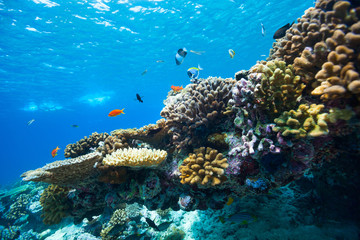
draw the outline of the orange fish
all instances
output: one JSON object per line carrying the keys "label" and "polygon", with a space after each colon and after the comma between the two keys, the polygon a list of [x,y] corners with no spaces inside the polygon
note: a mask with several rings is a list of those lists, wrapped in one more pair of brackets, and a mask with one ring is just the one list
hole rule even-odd
{"label": "orange fish", "polygon": [[57,146],[56,148],[52,150],[51,154],[53,158],[57,155],[57,151],[61,149]]}
{"label": "orange fish", "polygon": [[113,117],[117,116],[121,114],[126,114],[122,111],[124,111],[124,107],[122,110],[116,109],[111,111],[108,115],[109,117]]}
{"label": "orange fish", "polygon": [[182,87],[178,86],[173,86],[172,84],[171,89],[175,92],[179,92],[184,88],[181,86]]}

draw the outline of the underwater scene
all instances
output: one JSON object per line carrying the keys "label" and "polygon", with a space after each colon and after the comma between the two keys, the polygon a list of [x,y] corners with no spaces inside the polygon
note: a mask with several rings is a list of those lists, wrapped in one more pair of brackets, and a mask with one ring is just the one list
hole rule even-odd
{"label": "underwater scene", "polygon": [[211,0],[116,0],[0,0],[0,126],[1,130],[0,173],[0,240],[203,240],[358,240],[360,236],[360,1],[318,0]]}

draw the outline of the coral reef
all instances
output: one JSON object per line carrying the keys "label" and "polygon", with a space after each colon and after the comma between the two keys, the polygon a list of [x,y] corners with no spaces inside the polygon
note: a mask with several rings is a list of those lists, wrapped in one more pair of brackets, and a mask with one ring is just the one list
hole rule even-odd
{"label": "coral reef", "polygon": [[110,135],[107,133],[100,133],[94,132],[88,137],[86,136],[82,139],[75,143],[67,145],[64,151],[64,156],[67,158],[72,157],[70,158],[75,158],[79,156],[84,155],[90,152],[91,152],[92,149],[96,149],[101,141],[105,141],[105,139]]}
{"label": "coral reef", "polygon": [[41,168],[35,170],[31,170],[26,172],[21,175],[24,181],[28,181],[43,182],[64,186],[78,183],[87,179],[99,173],[94,168],[95,163],[101,162],[102,158],[102,154],[98,152],[94,152],[75,158],[58,161],[48,164]]}
{"label": "coral reef", "polygon": [[102,153],[103,156],[110,154],[118,149],[127,148],[129,147],[128,143],[126,142],[126,138],[124,137],[108,136],[103,143],[97,150]]}
{"label": "coral reef", "polygon": [[40,203],[43,208],[43,212],[41,216],[43,218],[43,222],[48,225],[56,224],[60,222],[64,217],[68,216],[71,206],[70,201],[66,198],[69,192],[69,188],[65,188],[55,185],[51,185],[45,189],[40,198]]}
{"label": "coral reef", "polygon": [[14,221],[19,219],[27,215],[27,213],[26,206],[29,204],[29,200],[30,194],[21,194],[15,199],[17,200],[13,203],[5,214],[5,218],[10,221]]}
{"label": "coral reef", "polygon": [[250,69],[250,73],[261,74],[261,79],[259,83],[254,88],[255,102],[259,104],[257,105],[271,115],[278,115],[283,111],[292,109],[296,105],[298,97],[300,97],[305,86],[300,80],[300,76],[295,76],[294,71],[292,65],[285,66],[287,64],[283,61],[278,61],[276,60],[267,62],[263,61],[257,64]]}
{"label": "coral reef", "polygon": [[194,153],[190,154],[188,158],[185,159],[179,169],[181,173],[181,184],[197,184],[201,185],[205,187],[216,186],[227,180],[224,174],[225,170],[228,166],[227,160],[220,152],[219,154],[217,150],[209,148],[202,147],[194,150]]}
{"label": "coral reef", "polygon": [[[129,219],[125,210],[123,209],[119,209],[115,211],[114,211],[109,222],[105,225],[101,231],[100,236],[101,236],[103,240],[106,240],[117,239],[117,235],[121,234],[121,232],[117,228],[121,228]],[[115,229],[113,232],[112,230],[115,228]]]}
{"label": "coral reef", "polygon": [[231,97],[231,89],[236,80],[230,79],[225,79],[211,77],[203,80],[198,84],[190,84],[176,96],[169,97],[166,101],[166,105],[160,114],[162,117],[166,118],[165,127],[168,133],[171,137],[171,142],[178,148],[183,148],[189,145],[196,146],[200,140],[194,140],[196,133],[201,131],[201,128],[210,128],[218,123],[220,123],[224,116],[228,101]]}
{"label": "coral reef", "polygon": [[125,149],[120,149],[107,156],[103,160],[104,165],[112,166],[143,167],[155,167],[165,160],[167,155],[167,152],[163,150],[156,150],[152,149],[152,150],[145,148],[138,149],[134,148],[129,148]]}
{"label": "coral reef", "polygon": [[328,124],[327,126],[328,118],[328,113],[319,113],[324,109],[324,105],[320,104],[321,105],[311,104],[310,106],[302,103],[296,111],[294,110],[286,111],[278,118],[273,121],[278,125],[272,129],[277,132],[281,132],[284,137],[290,136],[296,138],[300,138],[308,136],[315,137],[322,136],[328,134]]}
{"label": "coral reef", "polygon": [[113,184],[120,184],[125,182],[127,178],[127,172],[126,168],[122,167],[117,167],[115,168],[108,166],[101,165],[96,167],[101,171],[101,174],[98,179],[101,182]]}

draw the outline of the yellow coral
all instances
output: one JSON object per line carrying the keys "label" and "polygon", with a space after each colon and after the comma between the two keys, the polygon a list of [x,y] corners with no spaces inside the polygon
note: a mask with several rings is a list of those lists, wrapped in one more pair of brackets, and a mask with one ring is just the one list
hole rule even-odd
{"label": "yellow coral", "polygon": [[147,167],[156,166],[166,159],[167,155],[167,152],[163,150],[158,150],[143,148],[138,149],[136,148],[129,148],[125,149],[119,149],[111,154],[106,156],[103,160],[103,165],[114,166],[140,167]]}
{"label": "yellow coral", "polygon": [[272,129],[277,132],[282,132],[282,136],[292,136],[296,138],[306,137],[307,136],[316,137],[328,134],[328,129],[327,122],[329,122],[328,113],[319,113],[324,109],[324,105],[320,104],[320,105],[313,104],[311,105],[303,104],[299,106],[298,110],[294,110],[286,111],[278,118],[273,121],[278,125]]}
{"label": "yellow coral", "polygon": [[224,175],[224,171],[228,166],[227,159],[223,157],[223,155],[216,150],[208,147],[207,148],[202,147],[194,150],[195,154],[189,154],[189,157],[185,159],[179,169],[181,173],[181,184],[194,184],[196,183],[205,186],[209,185],[214,186],[218,185],[226,180],[226,178]]}

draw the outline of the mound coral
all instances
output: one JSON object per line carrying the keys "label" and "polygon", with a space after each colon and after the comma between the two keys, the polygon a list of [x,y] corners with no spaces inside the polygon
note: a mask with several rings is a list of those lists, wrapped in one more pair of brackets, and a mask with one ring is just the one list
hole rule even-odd
{"label": "mound coral", "polygon": [[282,132],[282,136],[288,136],[298,138],[306,137],[307,136],[316,137],[328,134],[328,124],[327,126],[328,118],[328,113],[319,113],[324,109],[324,105],[320,104],[321,105],[311,104],[310,106],[306,104],[301,104],[297,110],[286,111],[278,118],[274,120],[277,126],[272,129],[277,132]]}
{"label": "mound coral", "polygon": [[58,161],[48,164],[41,168],[35,170],[31,170],[26,172],[21,175],[24,181],[44,182],[58,185],[65,186],[76,184],[89,178],[93,176],[96,176],[97,172],[94,168],[95,163],[101,162],[102,158],[102,154],[98,152],[94,152],[75,158]]}
{"label": "mound coral", "polygon": [[295,105],[298,97],[300,97],[305,86],[304,84],[300,82],[300,77],[295,75],[292,65],[285,66],[287,64],[283,61],[279,61],[275,60],[275,61],[264,62],[264,61],[257,64],[250,69],[251,73],[261,74],[261,82],[257,84],[254,91],[255,95],[255,102],[257,102],[259,107],[266,111],[270,114],[277,115],[286,110],[292,109]]}
{"label": "mound coral", "polygon": [[86,154],[90,152],[93,147],[94,149],[98,147],[100,141],[103,141],[110,135],[106,133],[101,133],[101,134],[94,132],[88,137],[85,136],[84,138],[73,144],[68,144],[65,149],[64,152],[64,156],[67,158],[71,157],[72,158],[73,158]]}
{"label": "mound coral", "polygon": [[118,149],[124,148],[128,148],[129,146],[127,142],[126,143],[126,138],[124,137],[108,136],[105,140],[102,146],[97,149],[98,151],[102,153],[103,156],[105,156],[112,153],[113,152]]}
{"label": "mound coral", "polygon": [[126,223],[130,220],[129,219],[125,210],[123,209],[119,209],[115,211],[114,211],[109,222],[105,225],[101,231],[100,235],[104,240],[117,239],[116,235],[120,234],[120,232],[118,228],[116,231],[111,231],[116,227],[121,227]]}
{"label": "mound coral", "polygon": [[167,155],[167,152],[163,150],[158,150],[143,148],[138,149],[134,148],[128,148],[126,149],[119,149],[111,154],[104,158],[102,164],[110,166],[116,166],[139,167],[155,167],[165,160]]}
{"label": "mound coral", "polygon": [[192,145],[196,144],[192,138],[197,130],[201,129],[201,127],[206,127],[208,128],[220,122],[225,115],[223,114],[226,110],[227,104],[231,96],[231,89],[236,81],[233,79],[225,79],[210,77],[206,79],[201,80],[199,84],[190,84],[180,93],[175,96],[170,97],[165,101],[166,105],[160,114],[162,117],[166,118],[165,127],[168,133],[171,137],[171,140],[177,148],[182,148],[192,144]]}
{"label": "mound coral", "polygon": [[67,197],[69,190],[68,188],[63,188],[56,185],[50,185],[44,191],[41,195],[40,199],[40,203],[43,208],[43,212],[41,216],[44,223],[50,225],[60,223],[61,220],[68,215],[71,207],[71,205]]}
{"label": "mound coral", "polygon": [[224,176],[225,170],[228,166],[227,159],[220,153],[216,149],[202,147],[194,150],[194,153],[189,154],[189,157],[185,159],[179,168],[181,174],[180,178],[182,184],[199,184],[206,187],[212,186],[216,186],[226,181],[226,176]]}

